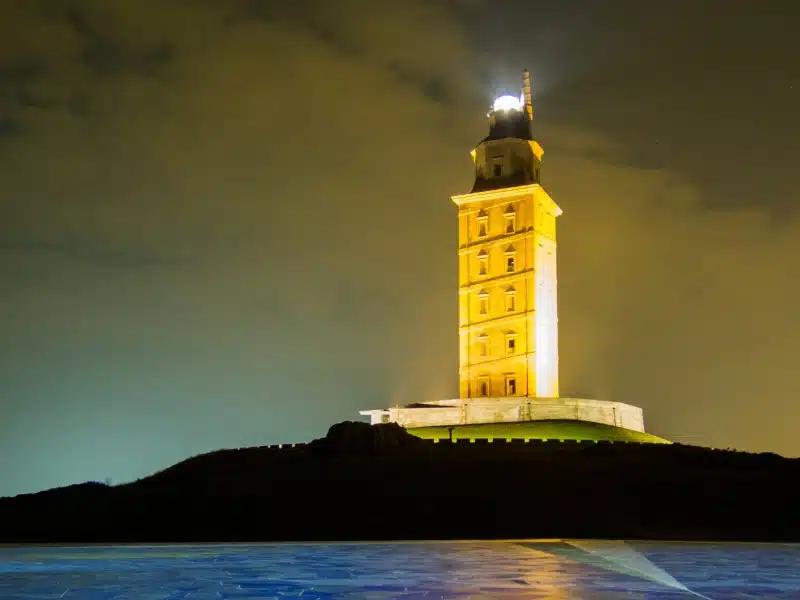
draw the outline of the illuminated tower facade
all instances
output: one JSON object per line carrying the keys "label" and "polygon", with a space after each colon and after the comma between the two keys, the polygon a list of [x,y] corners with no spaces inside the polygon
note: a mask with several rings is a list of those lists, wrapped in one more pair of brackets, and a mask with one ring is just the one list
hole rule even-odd
{"label": "illuminated tower facade", "polygon": [[543,149],[533,138],[531,128],[533,116],[529,73],[525,71],[522,97],[504,96],[496,100],[488,116],[489,134],[471,153],[476,171],[472,192],[451,198],[458,207],[459,271],[460,398],[528,397],[558,398],[558,338],[556,254],[556,219],[562,212],[540,184]]}
{"label": "illuminated tower facade", "polygon": [[[559,397],[556,221],[562,212],[541,185],[542,148],[533,138],[531,128],[533,117],[529,74],[525,70],[521,97],[505,96],[496,99],[488,116],[489,133],[471,153],[474,165],[474,182],[471,192],[451,198],[458,207],[460,383],[459,398],[444,399],[422,398],[410,404],[360,411],[372,424],[396,423],[419,437],[437,440],[477,439],[488,434],[483,425],[493,424],[491,436],[507,440],[546,439],[533,421],[581,421],[590,425],[580,436],[567,427],[555,434],[558,439],[614,439],[613,428],[627,429],[623,438],[662,443],[662,439],[645,433],[642,409],[631,404],[587,398]],[[591,423],[612,427],[592,429]],[[635,431],[646,436],[630,438]]]}

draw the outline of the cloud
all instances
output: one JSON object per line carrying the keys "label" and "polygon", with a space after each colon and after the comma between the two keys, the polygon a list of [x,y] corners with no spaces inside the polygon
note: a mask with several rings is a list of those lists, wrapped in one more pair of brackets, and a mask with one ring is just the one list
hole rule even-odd
{"label": "cloud", "polygon": [[[475,53],[463,26],[462,2],[302,2],[171,0],[145,5],[134,2],[17,0],[0,4],[0,322],[1,472],[8,475],[0,494],[111,476],[115,481],[138,477],[184,457],[217,447],[304,440],[323,433],[332,421],[356,418],[357,409],[452,395],[457,390],[456,212],[448,197],[471,187],[469,148],[485,135],[485,98],[476,92]],[[785,257],[798,254],[795,218],[775,227],[758,208],[713,213],[704,207],[704,191],[679,171],[635,169],[618,158],[626,145],[588,125],[577,127],[540,113],[546,187],[563,207],[560,263],[562,382],[565,393],[583,393],[641,404],[654,431],[690,441],[799,453],[788,425],[797,381],[790,360],[798,340],[797,287]]]}
{"label": "cloud", "polygon": [[[467,145],[482,133],[480,121],[465,132],[457,125],[470,110],[459,91],[466,85],[469,50],[448,6],[412,0],[393,4],[307,2],[277,9],[273,2],[188,2],[174,0],[154,6],[86,1],[4,3],[0,73],[9,91],[0,102],[0,117],[15,133],[1,138],[0,279],[4,287],[3,396],[9,405],[7,427],[25,430],[24,438],[3,436],[9,471],[8,490],[33,489],[89,477],[123,479],[141,475],[190,454],[221,446],[303,439],[322,434],[332,421],[356,417],[358,408],[384,404],[401,388],[411,397],[433,387],[448,395],[455,389],[455,327],[452,208],[448,199],[454,184],[469,185]],[[149,452],[130,458],[149,443]],[[11,35],[21,29],[39,35]]]}
{"label": "cloud", "polygon": [[768,207],[739,206],[726,211],[709,211],[698,188],[675,172],[621,167],[614,160],[617,144],[610,139],[603,153],[601,138],[555,126],[542,133],[555,141],[547,158],[548,184],[566,212],[560,219],[560,286],[563,375],[567,388],[643,406],[648,423],[675,440],[798,454],[786,416],[796,414],[794,392],[800,381],[791,357],[797,354],[800,325],[796,310],[800,296],[792,257],[800,254],[800,224],[796,215],[776,227]]}

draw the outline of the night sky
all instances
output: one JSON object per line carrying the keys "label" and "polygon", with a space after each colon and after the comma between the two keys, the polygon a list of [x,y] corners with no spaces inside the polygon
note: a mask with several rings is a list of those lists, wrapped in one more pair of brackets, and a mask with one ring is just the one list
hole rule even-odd
{"label": "night sky", "polygon": [[561,207],[559,271],[562,393],[622,401],[643,407],[648,430],[677,441],[799,456],[800,396],[800,222],[796,159],[800,156],[800,9],[793,0],[584,1],[260,0],[0,0],[0,496],[93,479],[131,480],[210,449],[309,440],[337,421],[358,418],[357,410],[457,395],[457,299],[456,210],[449,195],[468,192],[473,178],[469,151],[487,132],[484,116],[494,96],[519,91],[523,67],[532,70],[536,135],[545,150],[542,183]]}

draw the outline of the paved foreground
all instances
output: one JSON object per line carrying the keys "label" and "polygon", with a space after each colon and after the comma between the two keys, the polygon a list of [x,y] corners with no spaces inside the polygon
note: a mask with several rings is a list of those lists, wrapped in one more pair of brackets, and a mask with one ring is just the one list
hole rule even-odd
{"label": "paved foreground", "polygon": [[657,600],[701,598],[719,600],[800,598],[800,545],[701,544],[582,541],[526,541],[398,543],[357,544],[52,547],[0,548],[0,597],[4,600],[228,600],[280,599],[299,596],[306,600],[318,599],[463,598],[581,600],[620,599]]}

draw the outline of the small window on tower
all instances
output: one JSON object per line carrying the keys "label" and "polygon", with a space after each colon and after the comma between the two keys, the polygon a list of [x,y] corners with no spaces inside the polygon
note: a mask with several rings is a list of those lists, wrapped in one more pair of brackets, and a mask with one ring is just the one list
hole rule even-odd
{"label": "small window on tower", "polygon": [[489,395],[489,383],[488,378],[481,378],[478,382],[478,390],[479,396],[485,397]]}
{"label": "small window on tower", "polygon": [[506,312],[516,312],[516,293],[515,288],[512,286],[506,290]]}
{"label": "small window on tower", "polygon": [[478,264],[478,276],[486,276],[488,273],[488,253],[484,248],[477,254]]}
{"label": "small window on tower", "polygon": [[516,335],[512,333],[511,334],[507,334],[506,339],[506,355],[512,355],[516,353]]}
{"label": "small window on tower", "polygon": [[494,164],[493,167],[493,173],[495,177],[501,177],[503,169],[501,164]]}
{"label": "small window on tower", "polygon": [[504,214],[505,218],[505,234],[511,234],[515,233],[516,229],[516,213],[513,205],[509,205]]}
{"label": "small window on tower", "polygon": [[488,233],[488,215],[485,210],[481,210],[478,214],[477,219],[478,237],[486,237]]}
{"label": "small window on tower", "polygon": [[479,356],[482,357],[488,357],[488,336],[485,334],[481,334],[478,338],[478,342]]}
{"label": "small window on tower", "polygon": [[487,315],[489,311],[489,301],[488,294],[485,290],[481,290],[478,294],[478,298],[479,314],[483,315]]}
{"label": "small window on tower", "polygon": [[517,394],[517,382],[515,376],[507,376],[505,381],[506,385],[506,392],[505,390],[507,396],[513,396]]}
{"label": "small window on tower", "polygon": [[506,272],[514,272],[516,267],[515,260],[515,248],[511,245],[507,247],[505,252],[506,256]]}

